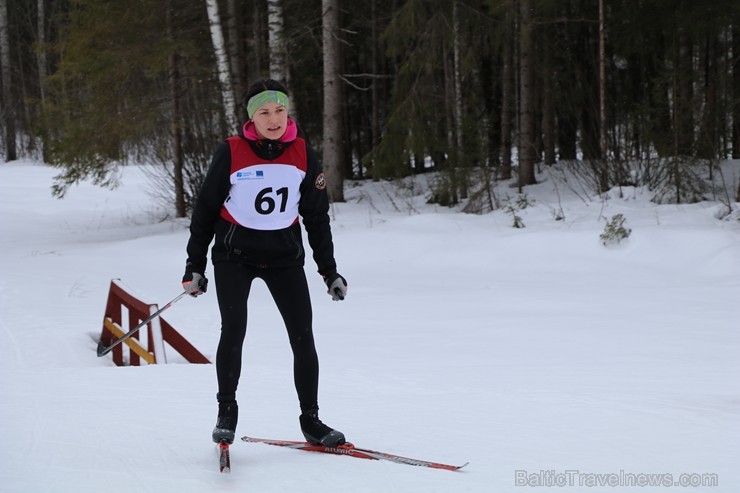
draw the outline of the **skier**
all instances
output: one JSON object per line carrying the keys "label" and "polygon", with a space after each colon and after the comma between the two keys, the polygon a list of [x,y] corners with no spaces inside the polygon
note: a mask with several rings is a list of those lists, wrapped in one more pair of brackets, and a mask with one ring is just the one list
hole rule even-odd
{"label": "skier", "polygon": [[214,442],[233,443],[238,416],[236,393],[241,370],[242,348],[247,326],[247,303],[253,279],[260,278],[265,282],[285,323],[294,359],[294,380],[301,411],[299,422],[306,441],[331,447],[345,443],[344,434],[324,424],[318,417],[318,384],[319,364],[312,331],[312,309],[304,266],[305,254],[299,215],[303,220],[314,260],[333,300],[343,300],[347,294],[347,282],[337,271],[328,211],[329,205],[324,174],[313,150],[298,134],[297,124],[288,117],[290,104],[286,89],[280,82],[270,79],[256,81],[248,90],[245,99],[248,118],[240,135],[228,138],[216,149],[192,214],[185,272],[182,282],[185,291],[195,297],[206,292],[208,282],[205,276],[208,246],[216,236],[211,252],[217,298],[221,317],[221,333],[216,355],[218,416],[212,435]]}

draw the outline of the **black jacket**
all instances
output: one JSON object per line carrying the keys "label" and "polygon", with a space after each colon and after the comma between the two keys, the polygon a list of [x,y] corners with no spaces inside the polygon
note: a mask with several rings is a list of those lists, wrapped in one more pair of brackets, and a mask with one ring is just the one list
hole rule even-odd
{"label": "black jacket", "polygon": [[[300,223],[296,222],[284,229],[272,230],[259,230],[247,228],[224,219],[219,213],[230,192],[231,152],[229,143],[225,141],[218,146],[206,175],[193,212],[190,227],[191,235],[187,245],[188,256],[186,271],[205,274],[208,246],[216,236],[211,253],[213,263],[228,260],[237,260],[259,268],[275,268],[304,265],[305,259]],[[322,169],[314,151],[304,140],[299,138],[291,142],[281,142],[266,140],[254,141],[241,137],[265,163],[270,163],[280,156],[289,145],[306,145],[306,174],[300,185],[299,214],[302,219],[319,273],[325,277],[337,272],[328,212],[329,204]]]}

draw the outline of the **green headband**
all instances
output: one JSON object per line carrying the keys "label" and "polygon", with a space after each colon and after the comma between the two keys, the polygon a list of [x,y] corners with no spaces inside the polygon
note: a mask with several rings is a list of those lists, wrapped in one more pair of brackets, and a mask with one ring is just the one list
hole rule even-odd
{"label": "green headband", "polygon": [[257,94],[249,99],[247,105],[247,110],[249,118],[251,119],[255,112],[263,105],[269,103],[276,103],[283,106],[288,110],[289,108],[289,100],[288,95],[280,91],[271,90],[267,90]]}

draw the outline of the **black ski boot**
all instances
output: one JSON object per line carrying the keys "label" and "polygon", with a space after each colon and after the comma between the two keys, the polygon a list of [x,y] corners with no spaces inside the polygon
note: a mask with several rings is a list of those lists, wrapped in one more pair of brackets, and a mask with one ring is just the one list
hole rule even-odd
{"label": "black ski boot", "polygon": [[235,433],[238,417],[238,406],[235,400],[229,400],[227,401],[220,401],[217,422],[212,433],[212,438],[215,443],[225,442],[230,444],[234,442]]}
{"label": "black ski boot", "polygon": [[302,431],[305,438],[309,443],[322,445],[328,447],[333,447],[346,443],[344,434],[339,431],[333,429],[326,425],[319,419],[317,410],[310,410],[303,413],[299,418]]}

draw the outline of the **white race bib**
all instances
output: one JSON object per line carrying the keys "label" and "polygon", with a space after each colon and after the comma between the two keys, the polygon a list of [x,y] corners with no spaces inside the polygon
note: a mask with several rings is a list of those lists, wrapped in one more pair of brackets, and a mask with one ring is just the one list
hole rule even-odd
{"label": "white race bib", "polygon": [[241,225],[248,228],[260,230],[275,230],[287,228],[295,222],[298,217],[298,206],[300,199],[300,185],[305,176],[305,172],[289,164],[272,164],[257,164],[240,169],[230,175],[231,188],[224,205],[229,214]]}

